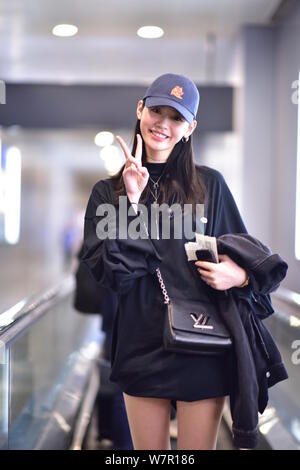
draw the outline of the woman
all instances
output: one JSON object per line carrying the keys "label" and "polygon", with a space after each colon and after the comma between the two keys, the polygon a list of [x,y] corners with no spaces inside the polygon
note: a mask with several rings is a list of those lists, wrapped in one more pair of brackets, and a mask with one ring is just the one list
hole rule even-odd
{"label": "woman", "polygon": [[[199,101],[199,93],[194,83],[185,76],[168,73],[157,78],[137,105],[137,122],[132,153],[121,137],[117,137],[126,157],[126,164],[114,178],[98,182],[94,187],[86,210],[85,225],[84,259],[98,282],[115,290],[119,296],[119,307],[113,335],[111,379],[119,384],[123,392],[132,436],[135,449],[170,449],[169,424],[171,402],[176,406],[178,425],[177,449],[215,449],[225,397],[229,394],[235,367],[232,351],[219,357],[171,353],[164,349],[162,337],[165,305],[155,271],[159,265],[170,297],[207,298],[208,292],[244,287],[249,281],[246,271],[225,255],[219,257],[219,264],[195,261],[193,268],[187,260],[184,247],[185,237],[162,237],[163,216],[175,222],[174,212],[171,206],[175,204],[192,204],[192,216],[197,228],[196,204],[205,204],[205,235],[217,237],[225,233],[247,233],[240,214],[222,175],[217,171],[204,166],[195,167],[192,148],[192,136],[197,124],[196,117]],[[116,209],[116,220],[122,218],[120,196],[125,197],[129,215],[126,223],[127,237],[121,236],[124,227],[116,226],[110,239],[100,236],[99,224],[105,215],[98,207],[114,202]],[[148,231],[138,238],[131,236],[129,226],[139,219],[141,203],[148,209]],[[151,207],[167,203],[169,210],[162,216],[149,214]],[[158,229],[152,237],[153,225]]]}

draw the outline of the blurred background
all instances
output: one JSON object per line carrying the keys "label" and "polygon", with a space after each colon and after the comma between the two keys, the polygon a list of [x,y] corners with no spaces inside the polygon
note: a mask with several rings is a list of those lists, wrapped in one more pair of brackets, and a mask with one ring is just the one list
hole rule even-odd
{"label": "blurred background", "polygon": [[[7,335],[15,319],[25,317],[33,298],[38,299],[56,285],[55,299],[75,265],[83,234],[84,211],[94,183],[115,173],[124,163],[123,155],[115,138],[119,133],[131,146],[138,101],[154,78],[166,72],[185,74],[196,82],[201,96],[194,142],[196,162],[221,171],[235,198],[249,233],[260,239],[289,264],[288,274],[274,303],[282,313],[288,331],[283,342],[292,377],[299,376],[299,365],[291,360],[293,341],[300,340],[300,269],[300,161],[298,92],[300,63],[300,2],[295,0],[109,0],[0,0],[0,308],[3,330]],[[31,367],[41,352],[32,345],[44,338],[37,329],[35,340],[28,339],[12,353],[8,336],[0,338],[5,346],[1,381],[8,386],[1,399],[3,446],[7,444],[12,420],[7,408],[13,406],[13,393],[24,381],[24,375],[8,378],[13,365],[24,374],[24,361],[31,364],[26,375],[30,382],[14,416],[18,416],[34,388],[32,377],[40,377],[45,361],[33,373]],[[295,378],[295,389],[287,393],[292,403],[289,415],[284,408],[281,417],[295,445],[300,445],[300,416],[296,397],[300,385]],[[82,344],[80,339],[61,355],[61,365]],[[75,315],[63,318],[64,326],[57,329],[66,332]],[[82,333],[86,320],[81,318],[75,330]],[[53,330],[48,355],[58,340]],[[18,431],[14,436],[16,447],[26,447],[19,439]],[[64,308],[60,305],[55,323],[61,321]],[[88,331],[95,331],[94,317]],[[33,437],[27,448],[36,446]],[[70,296],[73,288],[69,286],[67,291]],[[6,360],[5,354],[10,354],[10,362]]]}

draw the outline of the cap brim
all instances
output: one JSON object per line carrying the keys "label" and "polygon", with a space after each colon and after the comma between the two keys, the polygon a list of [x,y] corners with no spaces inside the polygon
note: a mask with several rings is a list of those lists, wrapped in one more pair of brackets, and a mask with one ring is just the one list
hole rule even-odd
{"label": "cap brim", "polygon": [[145,103],[147,107],[162,106],[169,106],[175,109],[183,116],[186,121],[190,124],[193,122],[194,118],[193,114],[189,112],[186,108],[176,101],[171,99],[172,98],[158,97],[147,97]]}

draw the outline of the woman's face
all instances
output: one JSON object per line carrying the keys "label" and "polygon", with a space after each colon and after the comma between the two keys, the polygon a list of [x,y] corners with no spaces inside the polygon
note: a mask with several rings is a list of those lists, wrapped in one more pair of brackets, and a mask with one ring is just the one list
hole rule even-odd
{"label": "woman's face", "polygon": [[197,124],[195,119],[191,125],[183,118],[181,114],[171,107],[163,106],[147,108],[146,105],[143,109],[143,101],[140,99],[137,109],[137,115],[140,122],[141,133],[145,143],[148,160],[166,161],[175,146],[183,137],[187,137],[192,134]]}

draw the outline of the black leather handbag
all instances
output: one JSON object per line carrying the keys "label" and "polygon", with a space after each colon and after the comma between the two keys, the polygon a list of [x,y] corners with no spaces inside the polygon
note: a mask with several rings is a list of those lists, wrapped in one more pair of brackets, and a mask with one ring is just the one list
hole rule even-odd
{"label": "black leather handbag", "polygon": [[164,302],[167,306],[164,325],[163,337],[165,349],[173,352],[203,355],[219,355],[228,352],[232,347],[232,341],[229,333],[219,314],[217,304],[212,302],[205,302],[197,300],[187,300],[172,298],[172,301],[169,297],[159,268],[156,269],[158,278],[164,298]]}

